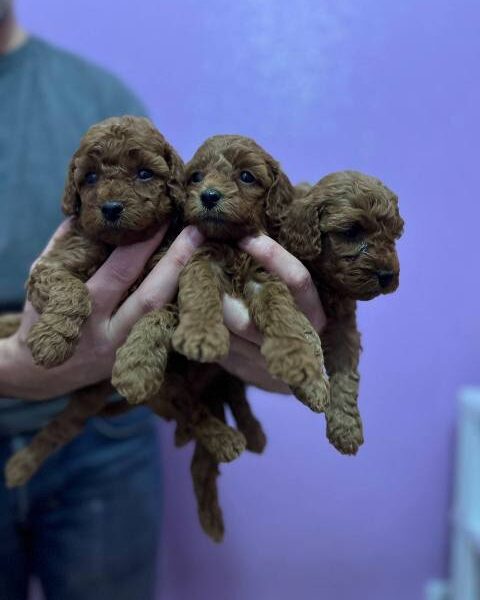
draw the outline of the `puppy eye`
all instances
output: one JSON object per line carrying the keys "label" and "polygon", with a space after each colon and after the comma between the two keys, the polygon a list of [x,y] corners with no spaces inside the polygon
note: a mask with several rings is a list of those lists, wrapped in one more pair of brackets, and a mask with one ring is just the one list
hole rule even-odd
{"label": "puppy eye", "polygon": [[190,176],[189,183],[199,183],[204,179],[204,175],[200,171],[196,171]]}
{"label": "puppy eye", "polygon": [[153,178],[154,176],[153,172],[151,170],[142,168],[137,171],[137,178],[143,181],[147,181]]}
{"label": "puppy eye", "polygon": [[349,240],[355,241],[356,240],[364,233],[364,229],[359,225],[358,224],[354,224],[346,230],[342,232],[342,235]]}
{"label": "puppy eye", "polygon": [[240,173],[240,180],[244,183],[250,184],[255,182],[256,180],[252,173],[250,172],[245,170]]}
{"label": "puppy eye", "polygon": [[98,176],[97,178],[97,173],[92,171],[87,173],[86,174],[84,178],[84,182],[90,185],[94,184],[97,182]]}

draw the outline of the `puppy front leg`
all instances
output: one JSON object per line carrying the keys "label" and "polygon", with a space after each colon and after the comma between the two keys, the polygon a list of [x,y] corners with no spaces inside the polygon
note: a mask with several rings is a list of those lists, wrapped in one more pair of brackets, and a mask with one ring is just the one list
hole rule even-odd
{"label": "puppy front leg", "polygon": [[40,259],[32,271],[28,283],[28,297],[37,311],[41,314],[39,321],[33,325],[26,340],[36,364],[49,368],[62,364],[72,355],[79,338],[81,327],[91,314],[91,303],[88,290],[84,282],[88,277],[94,273],[106,257],[105,248],[83,238],[72,231],[56,242],[52,251]]}
{"label": "puppy front leg", "polygon": [[246,301],[255,324],[264,337],[261,351],[267,362],[267,366],[271,374],[288,384],[297,398],[315,412],[324,412],[329,398],[328,380],[323,367],[323,354],[320,340],[307,318],[296,306],[292,296],[286,285],[273,276],[268,278],[264,277],[262,282],[250,282],[247,286]]}
{"label": "puppy front leg", "polygon": [[[91,302],[85,284],[66,271],[62,273],[55,271],[55,277],[61,276],[62,280],[53,284],[50,290],[49,299],[39,321],[33,325],[28,335],[27,342],[32,354],[35,364],[50,368],[60,365],[66,361],[73,353],[79,338],[81,328],[91,313]],[[45,280],[51,279],[51,274],[45,272]]]}
{"label": "puppy front leg", "polygon": [[173,307],[151,311],[139,320],[132,329],[126,341],[117,351],[112,376],[112,384],[123,397],[131,404],[145,403],[159,394],[164,381],[165,371],[171,347],[171,340],[178,321],[177,307]]}
{"label": "puppy front leg", "polygon": [[75,438],[83,429],[88,418],[94,416],[105,406],[105,402],[112,390],[110,382],[103,382],[77,391],[72,396],[64,410],[54,419],[33,437],[29,445],[15,453],[6,464],[5,469],[6,485],[10,488],[25,484],[38,470],[42,466],[49,456]]}
{"label": "puppy front leg", "polygon": [[180,323],[173,336],[172,343],[175,350],[190,359],[200,362],[214,362],[227,355],[229,348],[229,333],[223,322],[223,314],[220,278],[214,271],[208,257],[204,254],[196,254],[182,271],[179,281],[178,303],[180,316]]}
{"label": "puppy front leg", "polygon": [[359,383],[358,363],[361,349],[360,336],[356,326],[355,307],[344,315],[335,314],[329,317],[327,326],[321,337],[324,343],[326,367],[330,378],[330,403],[326,411],[327,429],[327,436],[330,442],[340,453],[355,455],[364,441],[362,422],[357,403]]}

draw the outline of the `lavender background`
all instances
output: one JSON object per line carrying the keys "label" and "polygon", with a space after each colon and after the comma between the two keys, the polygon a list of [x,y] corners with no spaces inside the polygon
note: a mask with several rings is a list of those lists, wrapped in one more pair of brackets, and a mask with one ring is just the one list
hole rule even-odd
{"label": "lavender background", "polygon": [[281,0],[195,1],[51,0],[44,2],[18,1],[20,18],[30,30],[99,62],[123,77],[147,103],[158,125],[187,159],[207,135],[233,131],[253,136],[280,160],[293,180],[315,180],[330,170],[353,167],[379,176],[399,194],[407,231],[399,246],[402,268],[400,291],[359,307],[365,349],[362,361],[361,405],[367,442],[356,458],[341,457],[325,442],[324,423],[292,399],[251,390],[251,397],[269,435],[268,451],[262,458],[247,456],[224,468],[221,490],[228,532],[224,545],[216,546],[203,536],[197,524],[188,471],[189,451],[172,451],[171,431],[164,432],[166,501],[161,597],[168,600],[255,599],[415,600],[421,598],[427,579],[446,575],[449,507],[457,390],[460,385],[478,383],[479,296],[478,260],[479,205],[478,190],[479,24],[480,6],[472,0],[405,0],[396,3],[377,0]]}

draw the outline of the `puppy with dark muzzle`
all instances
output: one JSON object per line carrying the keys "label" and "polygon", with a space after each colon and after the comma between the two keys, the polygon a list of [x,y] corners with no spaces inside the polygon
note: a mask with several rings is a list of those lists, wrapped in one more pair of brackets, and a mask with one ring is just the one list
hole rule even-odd
{"label": "puppy with dark muzzle", "polygon": [[223,322],[222,301],[224,293],[243,299],[246,303],[253,321],[264,337],[261,349],[271,374],[287,383],[298,398],[311,409],[317,412],[324,411],[328,398],[328,382],[324,373],[322,353],[317,334],[303,313],[299,311],[287,286],[276,276],[267,272],[251,257],[237,247],[237,241],[243,237],[264,232],[275,238],[279,230],[283,215],[294,197],[294,188],[275,160],[251,139],[236,135],[223,135],[210,138],[200,147],[186,167],[187,193],[184,210],[185,221],[195,225],[207,236],[208,241],[192,258],[180,276],[178,301],[180,321],[172,339],[174,349],[193,360],[212,363],[226,355],[229,348],[229,333]]}
{"label": "puppy with dark muzzle", "polygon": [[293,254],[302,260],[310,271],[317,287],[327,316],[327,327],[322,333],[322,343],[330,386],[330,402],[326,410],[328,439],[339,451],[346,454],[355,454],[363,441],[362,423],[357,403],[359,380],[358,365],[361,348],[360,337],[356,324],[356,300],[369,300],[379,295],[393,292],[398,288],[400,267],[395,244],[402,234],[404,223],[399,213],[397,196],[378,179],[353,171],[344,171],[327,175],[314,186],[298,185],[296,199],[286,214],[279,236],[280,243]]}

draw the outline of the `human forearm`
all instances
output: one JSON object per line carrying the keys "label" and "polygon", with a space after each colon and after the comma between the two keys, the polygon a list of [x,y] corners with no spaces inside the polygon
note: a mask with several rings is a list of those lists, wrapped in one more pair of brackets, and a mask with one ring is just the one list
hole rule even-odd
{"label": "human forearm", "polygon": [[0,403],[2,398],[19,398],[35,400],[41,399],[44,393],[48,398],[48,390],[47,381],[41,381],[47,377],[49,373],[35,366],[32,360],[29,366],[27,357],[20,350],[17,339],[12,337],[4,340],[0,340]]}

